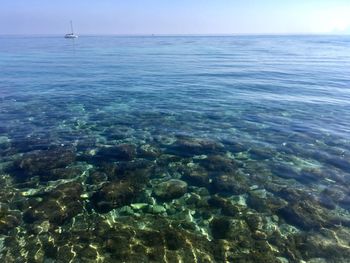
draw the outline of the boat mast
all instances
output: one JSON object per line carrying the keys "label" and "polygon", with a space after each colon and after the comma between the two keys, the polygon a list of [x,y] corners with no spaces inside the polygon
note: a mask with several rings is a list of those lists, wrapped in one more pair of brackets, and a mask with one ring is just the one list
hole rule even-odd
{"label": "boat mast", "polygon": [[74,34],[73,27],[72,20],[70,21],[71,29],[71,33]]}

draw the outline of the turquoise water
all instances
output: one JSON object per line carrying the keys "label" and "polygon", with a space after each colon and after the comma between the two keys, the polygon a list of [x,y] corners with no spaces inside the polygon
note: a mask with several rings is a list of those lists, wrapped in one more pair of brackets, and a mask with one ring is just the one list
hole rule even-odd
{"label": "turquoise water", "polygon": [[67,40],[61,37],[0,37],[0,257],[3,262],[299,262],[350,262],[350,36],[344,36],[127,37],[82,37],[76,40]]}

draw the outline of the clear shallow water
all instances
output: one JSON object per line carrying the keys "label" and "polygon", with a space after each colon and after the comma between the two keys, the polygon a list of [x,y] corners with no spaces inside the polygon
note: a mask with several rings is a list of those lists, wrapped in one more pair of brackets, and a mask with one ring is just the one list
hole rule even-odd
{"label": "clear shallow water", "polygon": [[83,37],[74,41],[56,37],[0,37],[0,152],[1,156],[0,257],[9,262],[178,262],[301,262],[348,262],[350,253],[350,36],[238,36],[234,37]]}

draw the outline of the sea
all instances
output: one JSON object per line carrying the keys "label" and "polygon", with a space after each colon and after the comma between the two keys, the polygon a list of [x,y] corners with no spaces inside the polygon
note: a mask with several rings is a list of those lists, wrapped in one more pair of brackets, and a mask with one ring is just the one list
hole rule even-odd
{"label": "sea", "polygon": [[59,262],[194,262],[343,263],[350,262],[350,36],[326,35],[236,35],[230,36],[81,36],[77,39],[66,39],[62,36],[0,36],[0,262]]}

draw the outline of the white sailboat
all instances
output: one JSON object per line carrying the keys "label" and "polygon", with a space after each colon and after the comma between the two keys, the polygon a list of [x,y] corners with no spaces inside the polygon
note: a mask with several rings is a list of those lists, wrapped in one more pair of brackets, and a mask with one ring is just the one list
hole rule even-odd
{"label": "white sailboat", "polygon": [[78,35],[74,34],[73,26],[72,21],[70,21],[71,27],[71,33],[65,35],[65,38],[72,39],[78,38]]}

